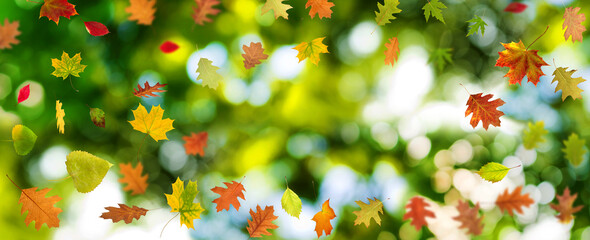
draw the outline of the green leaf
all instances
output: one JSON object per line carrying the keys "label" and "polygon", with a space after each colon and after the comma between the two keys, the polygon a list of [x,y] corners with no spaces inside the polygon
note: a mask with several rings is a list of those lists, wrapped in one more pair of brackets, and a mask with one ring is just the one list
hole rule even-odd
{"label": "green leaf", "polygon": [[82,193],[87,193],[95,189],[102,181],[112,164],[105,160],[84,151],[73,151],[65,158],[67,159],[65,163],[69,174],[72,178],[75,188]]}
{"label": "green leaf", "polygon": [[70,58],[68,53],[63,52],[60,60],[54,58],[50,60],[52,60],[52,65],[56,70],[51,74],[57,77],[61,77],[65,80],[70,74],[76,77],[80,77],[79,73],[83,72],[86,66],[80,64],[82,59],[79,52],[71,58]]}
{"label": "green leaf", "polygon": [[485,165],[481,167],[479,171],[475,172],[478,174],[485,180],[489,181],[493,183],[500,181],[506,176],[508,172],[511,168],[506,167],[503,165],[498,163],[492,162],[490,162]]}
{"label": "green leaf", "polygon": [[398,0],[385,0],[383,5],[382,5],[378,2],[377,4],[379,11],[375,11],[376,16],[375,21],[376,19],[377,24],[381,26],[387,24],[385,23],[390,23],[390,20],[393,20],[397,18],[392,15],[399,12],[403,11],[396,7],[400,4]]}
{"label": "green leaf", "polygon": [[544,123],[543,121],[539,121],[534,124],[533,125],[530,121],[528,124],[528,129],[525,129],[524,132],[523,140],[523,144],[526,149],[533,149],[537,147],[539,143],[545,142],[545,140],[543,136],[548,133],[548,131],[544,129]]}
{"label": "green leaf", "polygon": [[215,89],[217,88],[219,83],[222,79],[222,76],[216,72],[216,71],[220,68],[212,65],[212,61],[205,58],[201,58],[198,63],[198,68],[196,72],[200,75],[196,78],[199,79],[203,79],[202,84],[203,86],[207,86],[210,88]]}
{"label": "green leaf", "polygon": [[451,57],[451,53],[449,53],[453,50],[450,48],[438,48],[433,51],[430,56],[428,60],[429,63],[434,63],[437,67],[438,71],[442,71],[443,70],[447,63],[453,63],[453,61]]}
{"label": "green leaf", "polygon": [[100,127],[105,128],[105,115],[104,111],[98,108],[90,108],[90,115],[91,119],[96,126]]}
{"label": "green leaf", "polygon": [[483,37],[485,30],[485,26],[487,26],[487,25],[479,16],[475,15],[473,19],[466,21],[475,24],[471,25],[469,30],[467,36],[469,36],[478,32],[479,29],[481,29],[481,34]]}
{"label": "green leaf", "polygon": [[570,161],[571,165],[578,166],[583,160],[583,156],[586,152],[585,145],[585,140],[583,139],[579,139],[577,135],[578,134],[573,133],[569,136],[568,140],[564,141],[565,148],[561,149],[565,154],[565,158]]}
{"label": "green leaf", "polygon": [[427,0],[427,2],[422,9],[424,10],[424,15],[426,19],[427,23],[429,21],[428,20],[431,15],[440,21],[446,24],[443,17],[441,8],[442,9],[448,8],[445,5],[437,0],[433,0],[429,1]]}
{"label": "green leaf", "polygon": [[554,78],[551,83],[557,82],[557,87],[556,85],[555,92],[562,90],[562,101],[566,100],[567,96],[571,96],[574,100],[578,98],[582,98],[581,92],[584,91],[577,85],[585,81],[582,77],[572,78],[572,74],[576,72],[576,70],[567,71],[567,67],[565,68],[561,67],[557,67],[553,74]]}
{"label": "green leaf", "polygon": [[299,218],[299,216],[302,210],[302,203],[300,199],[297,194],[287,187],[287,188],[283,195],[281,199],[282,208],[290,215]]}
{"label": "green leaf", "polygon": [[17,154],[23,156],[28,154],[33,148],[35,144],[37,137],[32,130],[27,127],[23,125],[15,125],[12,130],[12,138],[14,145],[15,150]]}

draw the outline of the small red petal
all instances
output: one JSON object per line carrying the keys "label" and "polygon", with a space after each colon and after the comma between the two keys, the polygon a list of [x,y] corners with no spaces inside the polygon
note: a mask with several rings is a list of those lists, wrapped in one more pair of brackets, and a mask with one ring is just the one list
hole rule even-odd
{"label": "small red petal", "polygon": [[179,48],[179,46],[173,42],[169,41],[165,41],[160,47],[160,50],[164,53],[171,53],[175,51]]}
{"label": "small red petal", "polygon": [[27,85],[20,89],[18,97],[18,102],[17,104],[22,102],[29,98],[30,92],[30,84],[27,84]]}
{"label": "small red petal", "polygon": [[89,21],[91,22],[84,22],[85,25],[87,30],[91,35],[96,36],[101,36],[105,35],[109,33],[109,31],[106,26],[101,23],[97,22]]}
{"label": "small red petal", "polygon": [[514,2],[510,4],[504,9],[505,12],[520,13],[524,11],[527,7],[527,5],[522,3],[516,2]]}

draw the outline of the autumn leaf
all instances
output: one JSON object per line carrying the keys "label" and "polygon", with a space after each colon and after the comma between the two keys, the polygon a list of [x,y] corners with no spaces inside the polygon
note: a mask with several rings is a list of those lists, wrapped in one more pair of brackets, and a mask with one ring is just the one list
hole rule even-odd
{"label": "autumn leaf", "polygon": [[167,54],[175,52],[179,47],[180,46],[171,41],[166,41],[160,45],[160,49],[163,53]]}
{"label": "autumn leaf", "polygon": [[99,108],[90,108],[90,114],[89,112],[92,122],[98,127],[106,128],[105,127],[105,114],[103,110]]}
{"label": "autumn leaf", "polygon": [[583,205],[579,206],[573,207],[573,203],[574,203],[577,197],[577,193],[572,196],[568,187],[567,186],[562,195],[555,195],[559,202],[559,204],[555,204],[551,203],[550,207],[560,213],[556,216],[560,221],[562,223],[567,224],[574,219],[573,213],[574,214],[578,212],[583,208]]}
{"label": "autumn leaf", "polygon": [[504,10],[505,12],[520,13],[524,11],[527,7],[527,5],[519,2],[511,2]]}
{"label": "autumn leaf", "polygon": [[212,20],[206,15],[217,15],[220,11],[221,10],[212,8],[221,3],[217,0],[195,0],[195,2],[197,6],[193,8],[193,12],[192,16],[196,24],[202,25],[206,22],[212,22]]}
{"label": "autumn leaf", "polygon": [[8,49],[12,48],[12,45],[16,45],[17,44],[21,42],[15,38],[21,34],[21,33],[18,29],[19,25],[19,21],[13,21],[11,24],[7,18],[5,18],[4,25],[0,25],[0,49]]}
{"label": "autumn leaf", "polygon": [[30,84],[27,84],[19,90],[19,93],[17,99],[17,104],[18,104],[28,99],[30,94]]}
{"label": "autumn leaf", "polygon": [[154,15],[156,11],[154,7],[156,3],[156,0],[130,0],[130,4],[126,9],[125,7],[125,12],[132,14],[128,18],[128,20],[133,21],[137,21],[138,24],[147,25],[151,25],[154,19]]}
{"label": "autumn leaf", "polygon": [[329,0],[308,0],[305,6],[306,9],[310,7],[311,5],[311,8],[309,14],[312,19],[313,19],[316,14],[317,14],[320,19],[324,17],[329,18],[331,18],[332,11],[330,8],[334,6],[334,3],[330,2],[327,1]]}
{"label": "autumn leaf", "polygon": [[76,77],[80,77],[79,73],[83,72],[86,66],[87,65],[81,65],[80,63],[82,59],[79,52],[71,58],[70,58],[68,53],[63,52],[60,60],[52,58],[52,65],[56,70],[51,74],[57,77],[61,77],[65,80],[70,74]]}
{"label": "autumn leaf", "polygon": [[442,71],[448,62],[449,63],[453,63],[453,61],[451,57],[451,53],[449,53],[453,50],[450,48],[436,48],[430,55],[428,61],[430,63],[434,63],[437,67],[438,71]]}
{"label": "autumn leaf", "polygon": [[534,124],[533,125],[530,121],[528,124],[528,129],[525,129],[523,133],[523,146],[527,149],[532,149],[537,147],[539,143],[545,142],[545,140],[543,136],[548,133],[548,131],[544,129],[544,123],[543,121],[539,121]]}
{"label": "autumn leaf", "polygon": [[56,102],[56,110],[57,128],[60,134],[65,134],[65,123],[64,119],[65,115],[65,111],[62,108],[62,104],[58,99]]}
{"label": "autumn leaf", "polygon": [[359,225],[362,223],[364,223],[368,229],[372,217],[377,224],[381,225],[381,221],[379,213],[383,214],[383,205],[381,201],[376,198],[372,199],[368,198],[369,204],[367,204],[361,201],[354,201],[361,207],[361,211],[353,211],[353,214],[358,215],[353,225]]}
{"label": "autumn leaf", "polygon": [[143,172],[143,166],[141,162],[138,162],[135,168],[133,168],[131,163],[126,164],[122,163],[119,164],[120,172],[123,176],[122,178],[118,179],[118,182],[128,185],[123,188],[125,192],[131,190],[131,195],[137,195],[145,193],[148,186],[147,180],[149,175],[147,174],[142,176]]}
{"label": "autumn leaf", "polygon": [[98,22],[84,22],[84,26],[86,26],[86,30],[91,35],[97,37],[103,36],[109,33],[109,29],[103,24]]}
{"label": "autumn leaf", "polygon": [[247,229],[250,237],[262,237],[262,235],[273,235],[267,229],[275,229],[279,227],[271,222],[279,217],[274,215],[274,210],[273,206],[265,206],[264,211],[258,204],[256,208],[257,211],[255,213],[251,208],[249,212],[252,218],[252,221],[248,219],[248,225]]}
{"label": "autumn leaf", "polygon": [[392,68],[393,67],[395,62],[397,62],[399,53],[399,49],[397,36],[389,39],[389,43],[385,43],[385,46],[387,49],[384,53],[386,57],[385,60],[385,65],[391,64]]}
{"label": "autumn leaf", "polygon": [[296,193],[291,190],[291,189],[287,187],[281,199],[281,204],[283,209],[290,215],[294,217],[299,218],[300,214],[302,210],[302,204],[301,200]]}
{"label": "autumn leaf", "polygon": [[435,218],[435,213],[425,208],[430,206],[426,201],[425,203],[424,198],[418,196],[414,196],[416,197],[411,198],[407,205],[405,207],[407,210],[403,217],[403,221],[411,219],[411,223],[410,224],[414,226],[416,230],[421,230],[422,226],[427,225],[426,217]]}
{"label": "autumn leaf", "polygon": [[506,67],[510,67],[509,72],[503,77],[509,77],[509,84],[520,84],[525,75],[528,77],[528,82],[532,82],[536,86],[539,81],[539,78],[545,74],[541,71],[541,66],[550,66],[537,54],[538,50],[527,50],[521,40],[519,43],[512,42],[507,44],[501,43],[506,50],[499,52],[499,58],[498,58],[495,66]]}
{"label": "autumn leaf", "polygon": [[33,131],[27,127],[19,124],[14,126],[12,130],[12,139],[15,150],[17,154],[23,156],[28,154],[33,148],[36,141],[37,137]]}
{"label": "autumn leaf", "polygon": [[184,182],[178,178],[177,178],[176,182],[172,184],[173,191],[172,194],[165,194],[167,201],[168,205],[172,208],[170,212],[179,212],[181,218],[180,221],[180,225],[184,224],[190,229],[194,229],[193,219],[200,219],[200,214],[204,210],[199,203],[195,203],[193,202],[195,198],[198,193],[197,186],[197,182],[189,181],[185,190],[184,186]]}
{"label": "autumn leaf", "polygon": [[431,15],[437,19],[445,24],[444,19],[442,13],[442,9],[448,8],[445,5],[437,0],[428,0],[426,4],[423,6],[424,14],[425,18],[428,23],[428,20]]}
{"label": "autumn leaf", "polygon": [[146,108],[140,104],[137,109],[132,111],[135,119],[132,121],[128,121],[132,126],[136,130],[150,135],[156,142],[160,140],[168,140],[166,133],[171,130],[174,129],[173,124],[173,120],[168,118],[162,119],[164,111],[160,106],[153,106],[148,115]]}
{"label": "autumn leaf", "polygon": [[562,150],[565,154],[565,158],[570,161],[571,164],[575,166],[579,166],[582,162],[584,159],[584,154],[586,153],[585,144],[585,139],[579,139],[577,134],[573,133],[568,137],[568,139],[564,141],[565,148],[562,148]]}
{"label": "autumn leaf", "polygon": [[569,7],[565,9],[564,17],[564,22],[562,28],[566,30],[564,35],[566,42],[571,35],[572,42],[575,42],[575,40],[582,42],[583,40],[583,33],[586,29],[582,22],[586,21],[585,14],[582,13],[578,14],[578,11],[581,9],[578,7],[575,8]]}
{"label": "autumn leaf", "polygon": [[52,189],[46,188],[36,191],[37,187],[25,189],[20,188],[11,178],[6,175],[11,182],[22,192],[19,200],[19,204],[23,204],[21,211],[21,215],[28,211],[28,214],[24,221],[27,226],[33,221],[35,221],[35,228],[39,231],[43,224],[47,224],[48,228],[55,227],[59,227],[60,219],[59,221],[58,214],[62,212],[62,209],[52,206],[62,199],[58,196],[46,197],[44,196]]}
{"label": "autumn leaf", "polygon": [[59,23],[59,17],[64,17],[70,19],[71,16],[78,15],[75,9],[75,5],[70,4],[67,0],[44,0],[44,3],[41,8],[40,13],[40,19],[44,16],[53,21],[57,24]]}
{"label": "autumn leaf", "polygon": [[555,92],[562,90],[562,101],[566,100],[567,96],[571,96],[574,100],[578,98],[582,98],[581,92],[584,91],[577,85],[585,81],[582,77],[572,78],[572,74],[576,72],[576,70],[567,71],[567,67],[565,68],[561,67],[557,67],[553,74],[554,78],[551,83],[557,82],[557,87],[556,85]]}
{"label": "autumn leaf", "polygon": [[235,181],[230,182],[223,182],[227,188],[219,187],[215,187],[210,190],[215,193],[221,196],[211,202],[216,203],[216,208],[217,212],[224,210],[229,211],[231,204],[238,211],[240,207],[239,198],[245,199],[244,193],[245,189],[242,184]]}
{"label": "autumn leaf", "polygon": [[207,145],[208,132],[199,132],[198,134],[194,133],[193,132],[191,136],[183,136],[182,138],[185,142],[184,146],[186,154],[189,155],[189,154],[195,156],[197,155],[204,156],[204,149]]}
{"label": "autumn leaf", "polygon": [[488,101],[494,96],[491,94],[481,96],[484,93],[480,93],[476,94],[471,94],[466,104],[468,107],[465,113],[466,118],[469,114],[473,114],[471,118],[470,123],[474,129],[478,124],[480,120],[484,129],[487,130],[489,125],[491,124],[494,126],[499,127],[501,122],[499,118],[505,114],[501,111],[497,110],[496,108],[503,105],[505,102],[499,98],[491,101]]}
{"label": "autumn leaf", "polygon": [[134,89],[133,94],[138,97],[142,97],[149,98],[150,96],[155,97],[159,97],[153,93],[160,92],[166,92],[166,90],[159,89],[166,86],[168,84],[160,84],[158,81],[154,86],[150,86],[148,81],[147,83],[147,80],[144,84],[144,88],[141,87],[140,84],[137,85],[138,89]]}
{"label": "autumn leaf", "polygon": [[278,17],[283,17],[284,19],[288,19],[288,15],[287,10],[292,8],[292,6],[282,3],[286,0],[266,0],[266,2],[261,9],[261,15],[263,15],[270,10],[273,10],[275,18],[276,19],[280,18]]}
{"label": "autumn leaf", "polygon": [[467,36],[477,33],[480,29],[481,31],[482,38],[483,37],[485,30],[485,26],[487,26],[487,25],[479,16],[475,15],[473,19],[466,21],[470,23],[474,23],[473,25],[469,26],[470,28],[468,32]]}
{"label": "autumn leaf", "polygon": [[262,48],[262,44],[259,42],[253,43],[255,42],[251,42],[249,47],[245,45],[243,45],[242,49],[244,50],[245,54],[241,54],[244,59],[243,63],[245,68],[248,69],[252,68],[256,65],[261,63],[260,60],[264,60],[268,58],[268,55],[263,53],[264,49]]}
{"label": "autumn leaf", "polygon": [[530,198],[528,193],[523,195],[521,194],[522,186],[518,186],[511,194],[508,193],[508,189],[504,189],[506,190],[496,198],[495,204],[499,207],[502,212],[507,211],[510,216],[513,216],[513,211],[522,214],[523,212],[523,207],[527,207],[534,203],[534,199]]}
{"label": "autumn leaf", "polygon": [[315,214],[312,220],[316,222],[315,230],[317,234],[318,238],[319,238],[324,232],[326,236],[330,235],[333,228],[330,222],[330,220],[335,218],[336,216],[334,211],[329,205],[329,199],[323,203],[322,206],[322,210]]}
{"label": "autumn leaf", "polygon": [[452,218],[462,224],[459,228],[467,229],[469,233],[476,236],[481,234],[483,229],[483,222],[482,224],[483,216],[478,218],[479,209],[480,207],[478,202],[474,207],[475,208],[470,208],[469,203],[465,201],[459,200],[457,208],[459,215]]}
{"label": "autumn leaf", "polygon": [[378,10],[380,11],[375,11],[376,17],[375,19],[378,25],[381,26],[391,22],[389,21],[392,20],[396,19],[396,18],[393,14],[402,12],[403,11],[396,7],[400,4],[398,0],[385,0],[383,5],[380,4],[382,3],[377,2]]}
{"label": "autumn leaf", "polygon": [[320,53],[329,53],[327,49],[327,46],[322,43],[322,42],[325,37],[321,37],[323,38],[317,38],[313,40],[309,43],[308,42],[304,42],[300,44],[293,48],[294,49],[298,51],[297,57],[299,60],[299,62],[303,61],[304,59],[309,58],[311,62],[317,66],[320,60]]}
{"label": "autumn leaf", "polygon": [[114,207],[105,207],[105,209],[109,211],[102,213],[100,217],[104,219],[111,219],[113,223],[120,222],[118,221],[124,220],[125,223],[128,224],[132,222],[134,218],[138,219],[143,216],[149,211],[146,209],[135,206],[131,208],[124,204],[118,204],[120,208]]}
{"label": "autumn leaf", "polygon": [[81,193],[87,193],[93,191],[101,182],[112,165],[111,163],[87,152],[78,150],[72,152],[66,156],[66,168],[73,181],[76,190]]}
{"label": "autumn leaf", "polygon": [[478,174],[485,180],[489,181],[493,183],[501,181],[506,175],[510,169],[512,169],[520,166],[520,165],[510,168],[504,166],[504,165],[497,163],[493,162],[490,162],[485,165],[481,167],[479,171],[475,172]]}
{"label": "autumn leaf", "polygon": [[212,89],[216,89],[218,87],[219,83],[223,78],[220,74],[216,72],[219,68],[219,67],[212,65],[212,61],[206,58],[201,58],[198,63],[198,67],[196,72],[199,73],[197,80],[202,78],[202,84],[203,86],[207,86]]}

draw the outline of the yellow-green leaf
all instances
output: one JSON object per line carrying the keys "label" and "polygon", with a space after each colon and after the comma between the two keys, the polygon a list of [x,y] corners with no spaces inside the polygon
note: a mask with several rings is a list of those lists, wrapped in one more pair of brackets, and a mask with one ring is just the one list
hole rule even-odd
{"label": "yellow-green leaf", "polygon": [[487,26],[487,25],[479,16],[475,15],[474,18],[471,19],[466,22],[473,23],[474,23],[473,25],[469,26],[470,28],[468,32],[467,36],[469,36],[478,32],[478,30],[481,30],[481,34],[483,37],[485,30],[485,26]]}
{"label": "yellow-green leaf", "polygon": [[219,83],[222,79],[222,77],[219,73],[215,72],[219,69],[219,67],[212,65],[212,61],[208,59],[204,58],[201,58],[198,63],[198,67],[196,72],[199,73],[197,79],[202,79],[202,84],[203,86],[207,86],[210,88],[215,89],[218,87]]}
{"label": "yellow-green leaf", "polygon": [[195,203],[193,202],[195,198],[198,193],[197,186],[197,182],[189,181],[185,190],[184,186],[184,182],[178,178],[177,178],[176,182],[171,185],[173,189],[172,194],[165,194],[167,201],[168,205],[172,208],[171,212],[180,212],[180,225],[186,225],[190,230],[190,228],[194,229],[193,219],[200,219],[200,215],[204,210],[200,205],[200,203]]}
{"label": "yellow-green leaf", "polygon": [[313,40],[309,43],[308,42],[304,42],[300,44],[293,48],[294,49],[298,51],[297,57],[299,60],[299,62],[303,61],[304,59],[309,58],[312,63],[316,65],[318,65],[318,64],[320,60],[320,53],[329,53],[327,49],[327,46],[322,43],[322,42],[325,37],[321,37],[323,38],[317,38]]}
{"label": "yellow-green leaf", "polygon": [[74,57],[70,58],[68,53],[63,52],[60,60],[54,58],[50,60],[52,60],[52,65],[56,70],[51,74],[57,77],[61,77],[65,80],[70,74],[76,77],[80,77],[79,73],[84,71],[86,65],[81,65],[80,63],[82,59],[79,52]]}
{"label": "yellow-green leaf", "polygon": [[17,154],[23,156],[28,154],[33,148],[36,141],[37,137],[32,130],[27,127],[23,125],[15,125],[12,130],[12,138],[15,150]]}
{"label": "yellow-green leaf", "polygon": [[523,144],[526,149],[533,149],[537,147],[539,143],[545,142],[545,140],[543,136],[548,133],[548,131],[544,129],[544,123],[543,121],[539,121],[534,124],[533,125],[530,121],[528,124],[528,129],[525,129],[524,132],[523,140]]}
{"label": "yellow-green leaf", "polygon": [[375,11],[376,17],[375,19],[378,25],[385,25],[386,23],[390,23],[390,20],[393,20],[397,18],[392,14],[399,13],[403,11],[397,7],[400,3],[398,0],[385,0],[383,6],[382,4],[378,2],[377,4],[379,12]]}
{"label": "yellow-green leaf", "polygon": [[381,225],[381,221],[379,213],[383,214],[383,205],[381,201],[376,198],[372,199],[368,198],[370,204],[367,204],[361,201],[354,201],[361,207],[361,211],[353,211],[354,214],[357,215],[357,219],[355,220],[354,225],[359,225],[364,222],[367,228],[369,227],[371,218],[373,218],[377,224]]}
{"label": "yellow-green leaf", "polygon": [[86,193],[95,189],[102,181],[112,164],[105,160],[84,151],[74,151],[67,155],[65,165],[66,163],[67,170],[73,181],[75,188],[82,193]]}
{"label": "yellow-green leaf", "polygon": [[282,208],[290,215],[299,218],[299,216],[302,210],[302,203],[300,199],[297,194],[287,187],[287,188],[283,195],[281,199]]}
{"label": "yellow-green leaf", "polygon": [[437,0],[430,0],[426,2],[427,3],[423,6],[424,14],[427,22],[429,21],[428,20],[431,15],[443,23],[445,23],[444,20],[442,13],[442,9],[448,8],[445,5]]}
{"label": "yellow-green leaf", "polygon": [[583,139],[579,139],[577,134],[573,133],[572,133],[566,141],[564,141],[565,148],[561,150],[565,153],[565,158],[570,161],[571,165],[578,166],[583,160],[583,156],[586,152],[585,145],[585,140]]}
{"label": "yellow-green leaf", "polygon": [[572,78],[572,74],[576,72],[576,70],[567,71],[567,67],[565,68],[561,67],[557,67],[553,74],[554,78],[551,83],[558,82],[554,92],[561,90],[562,92],[562,101],[566,100],[567,96],[571,96],[574,100],[578,98],[582,98],[581,93],[583,90],[577,86],[586,80],[581,77]]}
{"label": "yellow-green leaf", "polygon": [[509,168],[501,164],[493,162],[490,162],[485,165],[481,167],[479,171],[475,172],[478,174],[485,180],[489,181],[493,183],[500,181],[506,176],[508,172],[511,168]]}
{"label": "yellow-green leaf", "polygon": [[166,133],[167,132],[174,129],[172,124],[174,120],[168,118],[162,119],[164,111],[160,106],[153,106],[149,113],[149,115],[145,107],[139,104],[137,110],[132,110],[135,120],[129,122],[135,130],[145,133],[149,134],[155,141],[162,140],[168,140]]}

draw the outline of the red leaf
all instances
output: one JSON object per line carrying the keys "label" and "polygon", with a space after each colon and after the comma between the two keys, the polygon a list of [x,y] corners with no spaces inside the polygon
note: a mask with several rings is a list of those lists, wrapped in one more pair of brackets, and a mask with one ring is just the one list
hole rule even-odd
{"label": "red leaf", "polygon": [[30,84],[27,84],[27,85],[20,89],[19,91],[18,98],[18,102],[17,104],[22,102],[28,99],[30,94]]}
{"label": "red leaf", "polygon": [[170,53],[175,52],[179,47],[180,46],[175,43],[170,41],[165,41],[165,42],[161,44],[160,49],[162,52],[167,54]]}
{"label": "red leaf", "polygon": [[425,208],[430,206],[428,203],[424,201],[424,198],[418,196],[414,196],[416,197],[411,198],[409,203],[404,207],[409,210],[404,214],[403,219],[404,220],[412,219],[411,223],[417,230],[421,230],[422,226],[427,225],[426,217],[435,218],[435,213]]}
{"label": "red leaf", "polygon": [[521,193],[522,186],[518,186],[510,195],[507,189],[501,194],[497,197],[496,204],[500,209],[502,211],[507,211],[510,216],[512,216],[514,210],[518,213],[522,214],[523,212],[522,208],[530,205],[534,203],[534,200],[530,198],[528,193],[523,195]]}
{"label": "red leaf", "polygon": [[527,5],[522,3],[516,2],[512,2],[514,3],[510,3],[504,10],[505,12],[520,13],[524,11],[527,7]]}
{"label": "red leaf", "polygon": [[202,156],[204,156],[204,149],[207,145],[207,141],[208,133],[206,132],[201,132],[197,134],[193,132],[191,136],[184,136],[181,138],[185,141],[184,148],[185,146],[185,151],[187,155],[190,154],[194,156],[198,154]]}
{"label": "red leaf", "polygon": [[473,113],[470,123],[474,129],[478,124],[480,120],[485,130],[487,130],[490,124],[494,126],[499,127],[501,122],[499,118],[505,114],[495,108],[502,106],[505,102],[499,98],[492,101],[488,101],[494,96],[490,94],[482,96],[483,93],[476,94],[471,94],[466,104],[468,107],[465,113],[466,118],[469,114]]}
{"label": "red leaf", "polygon": [[65,17],[69,19],[74,15],[78,15],[75,9],[75,5],[70,4],[67,0],[44,0],[44,3],[41,8],[40,13],[40,17],[46,16],[50,20],[54,21],[57,25],[59,22],[59,17]]}
{"label": "red leaf", "polygon": [[109,31],[106,26],[101,23],[92,21],[88,21],[90,22],[84,22],[86,29],[91,35],[96,36],[101,36],[105,35],[109,33]]}

